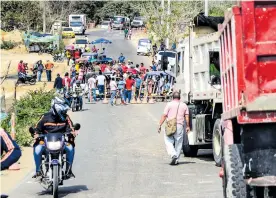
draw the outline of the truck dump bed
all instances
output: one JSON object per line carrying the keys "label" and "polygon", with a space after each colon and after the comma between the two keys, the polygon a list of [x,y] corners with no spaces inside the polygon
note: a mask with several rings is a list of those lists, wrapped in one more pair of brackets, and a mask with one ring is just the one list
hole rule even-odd
{"label": "truck dump bed", "polygon": [[230,119],[237,116],[239,123],[253,123],[276,122],[276,1],[246,1],[240,3],[240,6],[233,7],[231,11],[225,15],[225,22],[219,27],[220,37],[220,45],[221,49],[220,56],[220,66],[223,97],[223,119]]}

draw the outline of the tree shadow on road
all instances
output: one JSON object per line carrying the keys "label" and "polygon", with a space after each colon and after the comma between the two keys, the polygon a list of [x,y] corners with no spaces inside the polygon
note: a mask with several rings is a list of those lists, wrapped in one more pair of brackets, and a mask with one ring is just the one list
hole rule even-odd
{"label": "tree shadow on road", "polygon": [[[59,198],[66,197],[68,195],[78,193],[82,191],[87,191],[89,190],[86,185],[77,185],[73,186],[67,186],[65,187],[59,186],[58,192],[59,190]],[[41,192],[37,194],[40,196],[42,196],[47,194],[51,194],[52,193],[48,190],[44,191]]]}

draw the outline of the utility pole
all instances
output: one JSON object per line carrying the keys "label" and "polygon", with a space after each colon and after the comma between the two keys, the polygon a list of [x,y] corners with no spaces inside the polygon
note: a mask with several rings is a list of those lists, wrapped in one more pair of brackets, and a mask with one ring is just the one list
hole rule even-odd
{"label": "utility pole", "polygon": [[208,17],[208,9],[209,11],[208,6],[208,0],[205,0],[205,16]]}
{"label": "utility pole", "polygon": [[46,8],[45,1],[42,1],[43,11],[43,32],[45,35],[46,31]]}
{"label": "utility pole", "polygon": [[[167,14],[169,18],[170,12],[170,0],[168,0],[168,5]],[[166,41],[166,46],[168,50],[169,44],[169,39],[167,36]],[[167,33],[169,33],[169,23],[167,23]]]}

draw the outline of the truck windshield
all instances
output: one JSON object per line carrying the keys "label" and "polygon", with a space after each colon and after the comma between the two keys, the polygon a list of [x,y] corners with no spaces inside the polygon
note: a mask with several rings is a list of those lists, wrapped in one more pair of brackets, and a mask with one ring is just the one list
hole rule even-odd
{"label": "truck windshield", "polygon": [[138,45],[141,46],[148,46],[150,43],[151,42],[143,41],[139,41]]}
{"label": "truck windshield", "polygon": [[82,22],[70,22],[70,26],[73,27],[81,27],[82,26]]}
{"label": "truck windshield", "polygon": [[88,44],[87,40],[76,40],[76,44]]}
{"label": "truck windshield", "polygon": [[159,52],[159,55],[163,56],[163,55],[171,58],[175,58],[176,54],[177,53],[169,52]]}
{"label": "truck windshield", "polygon": [[115,17],[113,18],[114,22],[120,23],[125,22],[125,19],[122,17]]}
{"label": "truck windshield", "polygon": [[134,20],[138,20],[138,21],[143,19],[140,17],[135,17]]}

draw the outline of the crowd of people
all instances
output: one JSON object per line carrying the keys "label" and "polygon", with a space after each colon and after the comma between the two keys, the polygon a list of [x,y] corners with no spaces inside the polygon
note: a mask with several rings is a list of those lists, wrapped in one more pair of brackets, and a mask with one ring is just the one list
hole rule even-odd
{"label": "crowd of people", "polygon": [[[79,85],[83,84],[87,87],[88,99],[89,102],[93,101],[96,102],[104,99],[106,93],[111,99],[109,104],[114,105],[114,99],[120,97],[122,104],[129,104],[133,97],[137,100],[144,96],[146,92],[149,98],[154,93],[161,95],[167,94],[170,90],[172,85],[168,78],[161,73],[159,76],[151,76],[146,79],[146,75],[150,70],[145,67],[144,63],[136,64],[129,60],[128,60],[126,64],[124,55],[121,53],[118,59],[109,63],[103,62],[104,63],[95,62],[91,64],[86,62],[78,61],[74,58],[70,59],[69,64],[69,72],[66,72],[63,78],[58,74],[54,83],[54,87],[58,93],[65,93],[69,91],[74,91],[76,87],[82,87]],[[156,71],[156,66],[154,63],[151,67],[151,71]]]}

